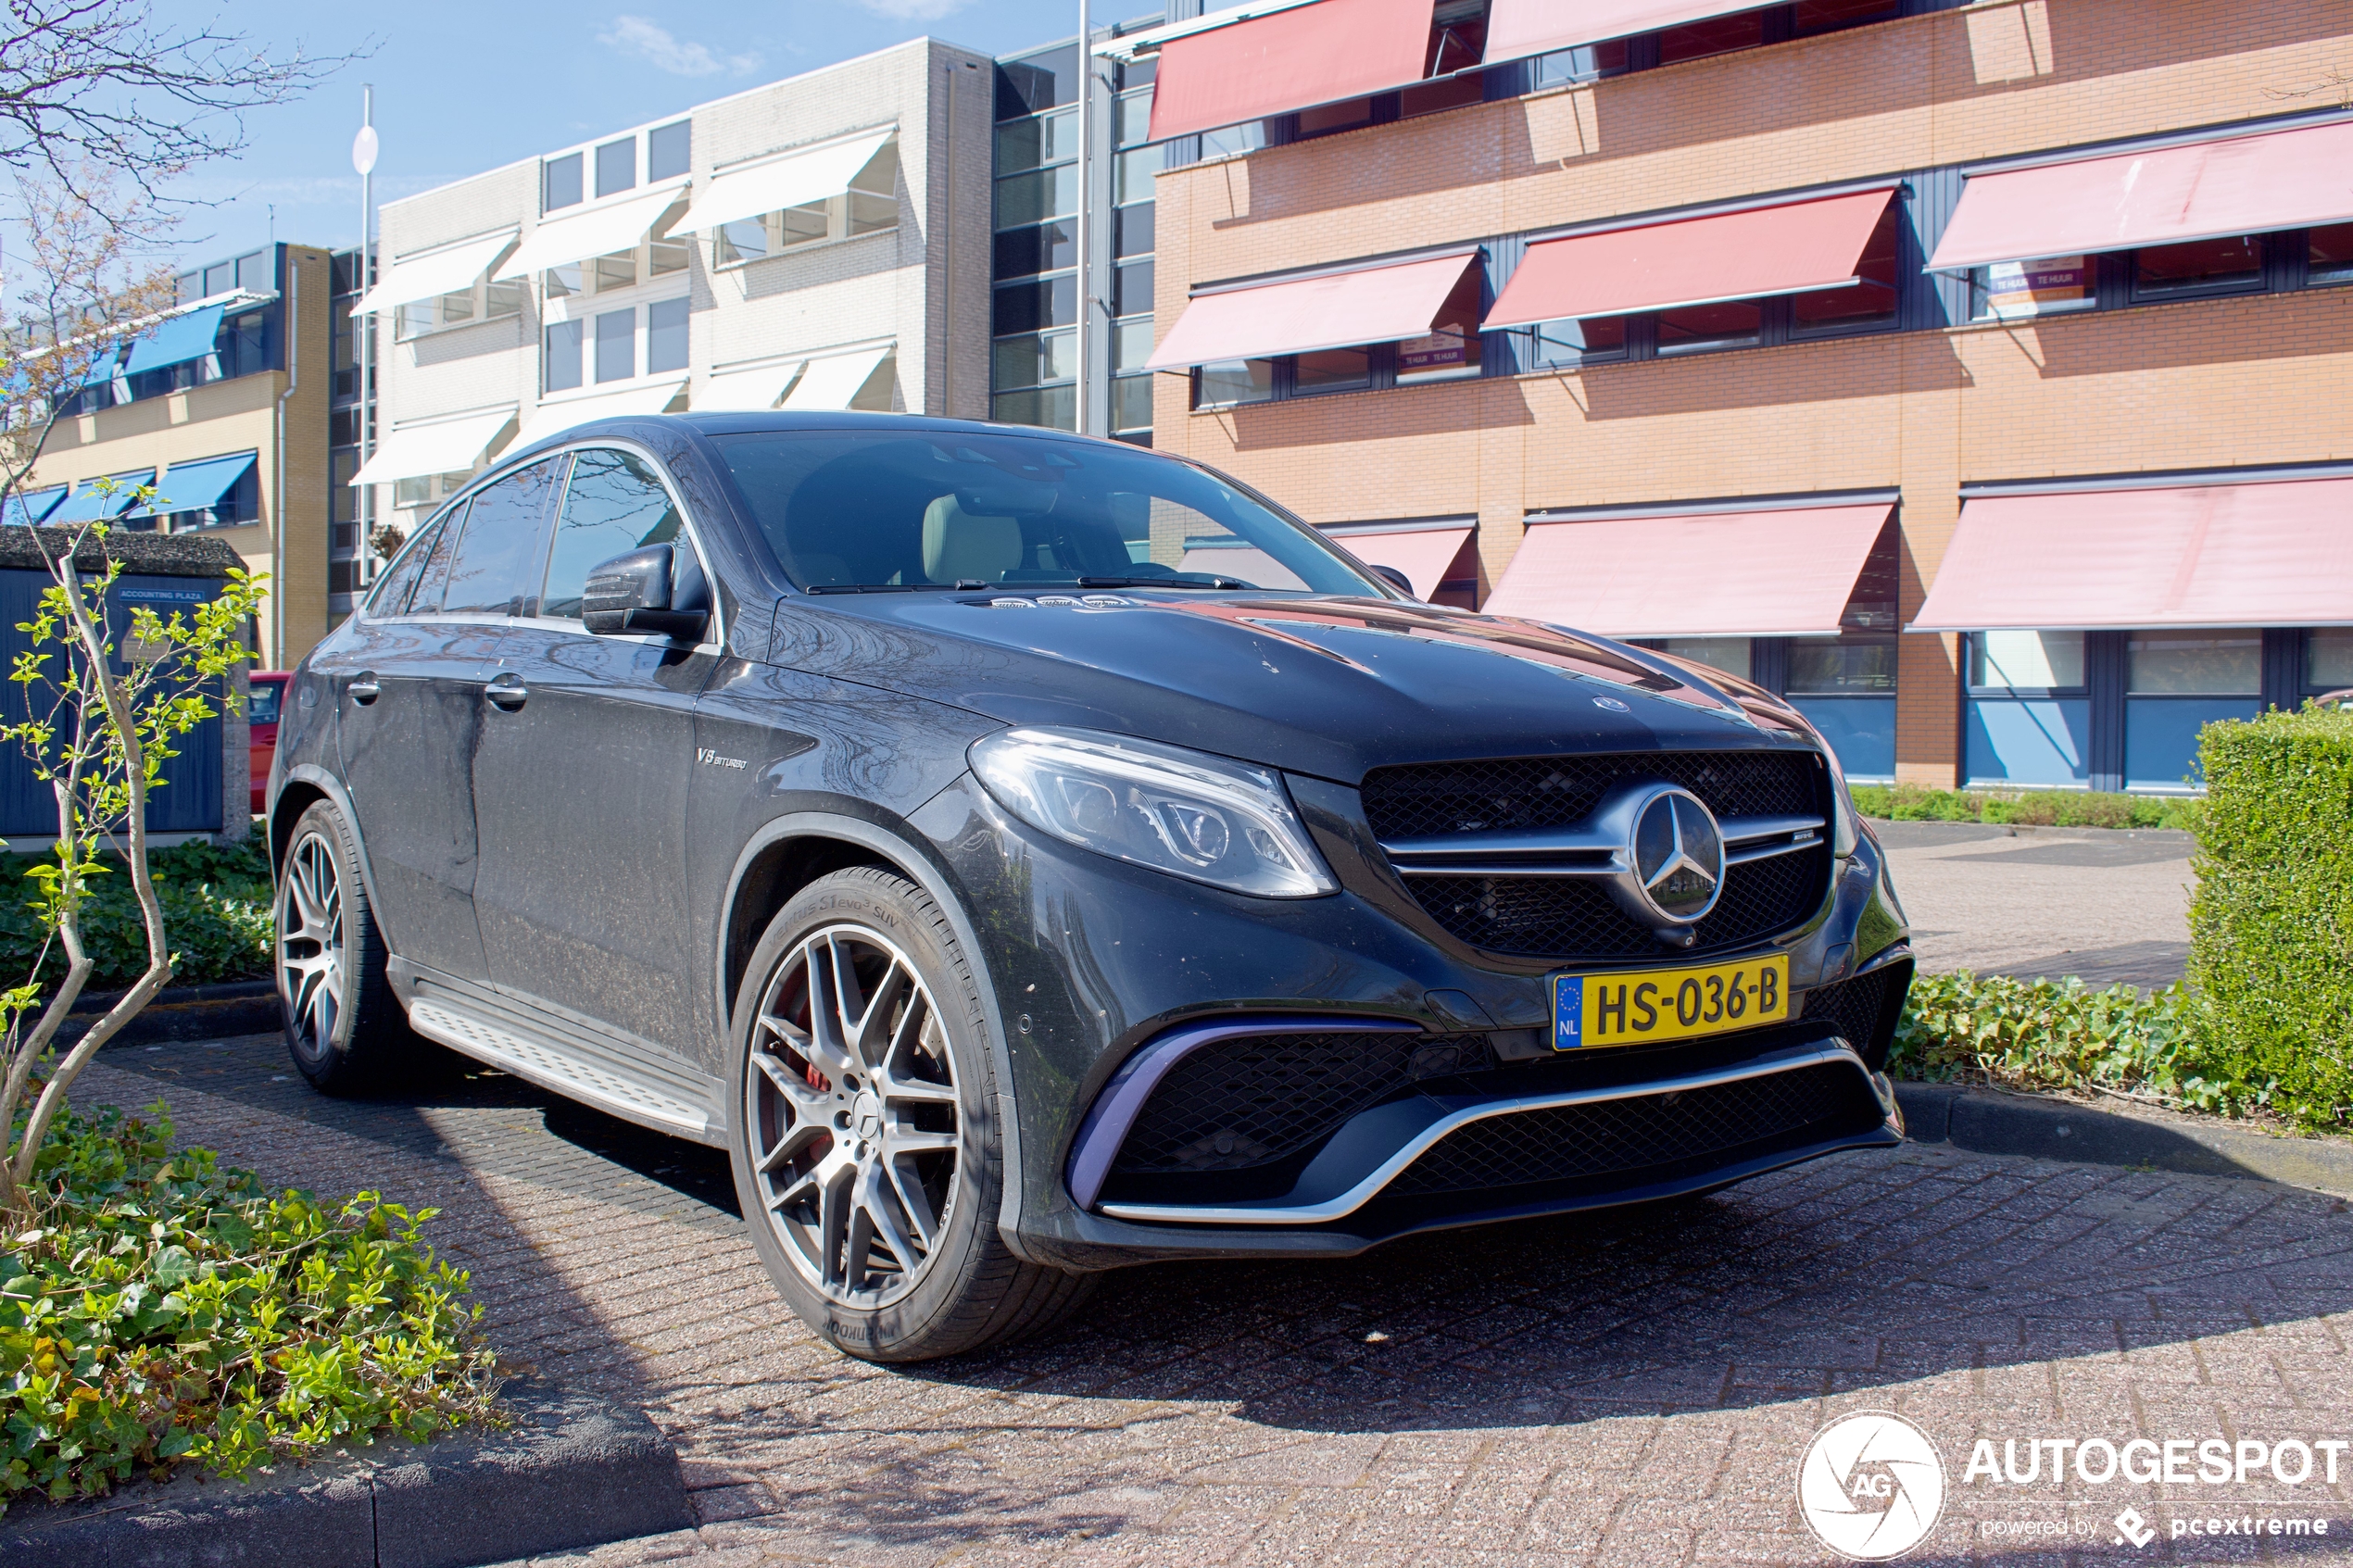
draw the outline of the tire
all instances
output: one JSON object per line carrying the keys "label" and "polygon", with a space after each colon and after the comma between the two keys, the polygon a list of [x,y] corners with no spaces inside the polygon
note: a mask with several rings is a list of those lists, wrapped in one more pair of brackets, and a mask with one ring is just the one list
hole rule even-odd
{"label": "tire", "polygon": [[280,866],[273,907],[273,968],[289,1050],[296,1067],[313,1086],[333,1096],[353,1093],[383,1083],[392,1063],[412,1049],[416,1042],[384,972],[387,954],[360,876],[357,835],[343,812],[329,800],[312,804],[298,819]]}
{"label": "tire", "polygon": [[939,906],[917,885],[884,868],[856,867],[831,873],[804,888],[771,921],[748,966],[732,1022],[734,1108],[730,1149],[739,1200],[762,1261],[782,1297],[814,1332],[848,1355],[884,1363],[926,1361],[1024,1338],[1061,1323],[1090,1296],[1097,1277],[1023,1262],[1005,1247],[996,1224],[1004,1175],[997,1081],[977,982]]}

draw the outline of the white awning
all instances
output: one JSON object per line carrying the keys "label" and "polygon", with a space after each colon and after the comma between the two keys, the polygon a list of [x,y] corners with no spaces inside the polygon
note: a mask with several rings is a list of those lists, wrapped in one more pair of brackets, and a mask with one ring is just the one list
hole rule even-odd
{"label": "white awning", "polygon": [[470,289],[477,279],[516,238],[516,230],[509,229],[494,234],[480,236],[420,254],[397,257],[366,294],[351,307],[354,315],[380,312],[408,303]]}
{"label": "white awning", "polygon": [[579,214],[543,220],[496,274],[500,280],[529,276],[532,272],[633,248],[644,240],[662,213],[686,194],[683,187],[674,187],[648,195],[590,209]]}
{"label": "white awning", "polygon": [[523,422],[513,447],[518,451],[573,427],[597,420],[659,413],[666,408],[685,383],[681,381],[551,403],[542,403]]}
{"label": "white awning", "polygon": [[707,230],[729,222],[819,201],[847,190],[851,180],[898,132],[894,126],[714,175],[675,227],[681,232]]}
{"label": "white awning", "polygon": [[845,410],[884,358],[891,353],[895,345],[886,345],[810,361],[799,383],[794,387],[783,407],[796,410]]}
{"label": "white awning", "polygon": [[711,375],[702,392],[692,399],[692,408],[698,412],[731,411],[765,411],[773,408],[807,361],[793,360],[744,370]]}
{"label": "white awning", "polygon": [[515,418],[512,407],[429,423],[393,428],[348,484],[355,486],[472,470],[498,432]]}

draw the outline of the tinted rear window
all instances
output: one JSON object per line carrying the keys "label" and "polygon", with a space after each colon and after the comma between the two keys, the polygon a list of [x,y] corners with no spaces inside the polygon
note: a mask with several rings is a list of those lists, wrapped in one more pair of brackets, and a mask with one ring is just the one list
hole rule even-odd
{"label": "tinted rear window", "polygon": [[929,587],[1073,584],[1084,580],[1192,587],[1237,586],[1363,595],[1379,592],[1310,530],[1202,468],[1148,452],[1072,441],[967,433],[813,431],[723,436],[716,440],[731,473],[785,572],[800,587]]}
{"label": "tinted rear window", "polygon": [[278,722],[280,711],[280,701],[283,686],[279,682],[256,682],[250,684],[247,709],[248,724],[265,724]]}

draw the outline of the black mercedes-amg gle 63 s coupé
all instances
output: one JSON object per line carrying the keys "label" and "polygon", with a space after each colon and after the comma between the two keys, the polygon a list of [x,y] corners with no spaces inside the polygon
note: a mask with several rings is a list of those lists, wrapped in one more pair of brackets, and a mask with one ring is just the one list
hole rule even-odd
{"label": "black mercedes-amg gle 63 s coup\u00e9", "polygon": [[1339,1258],[1409,1233],[1692,1194],[1834,1151],[1895,1144],[1903,1130],[1883,1062],[1913,966],[1903,913],[1828,745],[1782,700],[1717,671],[1556,626],[1430,606],[1252,489],[1189,460],[1045,431],[886,414],[667,415],[595,422],[504,458],[422,523],[356,612],[303,660],[284,698],[268,809],[284,1028],[298,1068],[323,1091],[398,1083],[434,1042],[623,1119],[728,1151],[742,1210],[779,1292],[821,1335],[852,1356],[914,1361],[1008,1339],[1067,1317],[1103,1269],[1154,1258]]}

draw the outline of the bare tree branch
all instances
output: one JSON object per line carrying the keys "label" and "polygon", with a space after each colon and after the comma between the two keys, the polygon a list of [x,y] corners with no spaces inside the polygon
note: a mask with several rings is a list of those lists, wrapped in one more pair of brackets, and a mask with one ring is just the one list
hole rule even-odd
{"label": "bare tree branch", "polygon": [[41,171],[69,192],[91,201],[87,169],[125,177],[148,202],[166,200],[158,185],[200,162],[233,155],[245,147],[245,111],[289,102],[373,47],[371,40],[358,54],[308,55],[298,41],[274,56],[241,33],[163,19],[146,0],[9,0],[0,10],[0,168]]}

